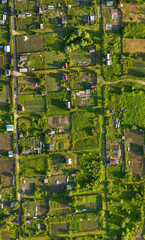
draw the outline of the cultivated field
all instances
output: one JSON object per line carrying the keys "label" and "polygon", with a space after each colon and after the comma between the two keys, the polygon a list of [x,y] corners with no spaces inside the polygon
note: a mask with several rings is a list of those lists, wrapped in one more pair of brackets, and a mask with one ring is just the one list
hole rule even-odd
{"label": "cultivated field", "polygon": [[51,227],[52,234],[58,234],[67,233],[68,232],[69,224],[67,223],[53,223],[52,222]]}
{"label": "cultivated field", "polygon": [[137,4],[133,3],[135,4],[125,3],[124,1],[123,6],[123,21],[126,22],[143,22],[144,24],[145,20],[145,4]]}
{"label": "cultivated field", "polygon": [[13,179],[12,175],[14,175],[15,169],[15,163],[13,159],[10,160],[2,159],[0,161],[0,175],[2,175],[3,179],[2,186],[4,187],[8,187],[13,186],[12,181],[12,177]]}
{"label": "cultivated field", "polygon": [[67,130],[70,125],[70,117],[61,116],[57,116],[55,117],[48,117],[48,123],[50,127],[57,128],[61,130],[62,131],[64,131],[66,128],[67,126]]}
{"label": "cultivated field", "polygon": [[123,53],[145,53],[145,39],[129,39],[125,38],[124,40],[123,38]]}
{"label": "cultivated field", "polygon": [[27,41],[25,41],[23,40],[23,36],[17,36],[17,52],[20,53],[33,52],[37,51],[35,52],[43,51],[44,49],[44,42],[43,35],[30,35],[26,36],[28,37]]}

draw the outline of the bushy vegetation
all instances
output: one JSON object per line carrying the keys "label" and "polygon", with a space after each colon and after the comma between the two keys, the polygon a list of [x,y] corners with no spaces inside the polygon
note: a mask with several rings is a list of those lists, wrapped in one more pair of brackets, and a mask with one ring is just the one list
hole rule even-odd
{"label": "bushy vegetation", "polygon": [[128,23],[124,25],[123,33],[125,38],[143,38],[144,40],[145,36],[145,28],[144,23],[138,23],[134,22],[132,23]]}

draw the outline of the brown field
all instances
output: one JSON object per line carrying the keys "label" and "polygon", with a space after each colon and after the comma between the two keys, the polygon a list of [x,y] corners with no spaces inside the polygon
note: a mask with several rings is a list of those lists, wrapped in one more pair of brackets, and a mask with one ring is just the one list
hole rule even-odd
{"label": "brown field", "polygon": [[136,174],[141,175],[145,172],[145,160],[143,156],[143,133],[139,131],[135,130],[126,130],[125,133],[125,137],[127,140],[127,146],[130,147],[130,151],[128,153],[128,159],[129,169],[132,173]]}
{"label": "brown field", "polygon": [[134,21],[135,22],[143,22],[144,24],[145,20],[145,4],[137,4],[123,3],[123,21],[126,22]]}
{"label": "brown field", "polygon": [[37,212],[38,216],[46,216],[48,212],[49,209],[48,204],[48,200],[41,200],[37,202],[30,202],[32,201],[24,203],[23,206],[30,214],[30,215],[32,218],[35,214],[35,210],[37,206]]}
{"label": "brown field", "polygon": [[70,117],[59,116],[57,117],[48,117],[49,125],[50,126],[52,127],[61,129],[61,131],[64,131],[66,127],[66,125],[70,125]]}
{"label": "brown field", "polygon": [[145,53],[145,39],[125,39],[127,38],[123,39],[123,53],[138,53],[136,52],[141,53]]}
{"label": "brown field", "polygon": [[6,134],[0,134],[0,151],[8,151],[12,149],[12,140],[10,135]]}
{"label": "brown field", "polygon": [[0,159],[0,175],[3,175],[4,176],[4,180],[3,185],[4,187],[8,187],[12,186],[12,175],[14,175],[15,168],[15,164],[13,159],[9,160],[4,159]]}
{"label": "brown field", "polygon": [[[64,175],[61,175],[57,176],[52,176],[50,182],[51,180],[51,185],[52,183],[51,188],[51,192],[54,193],[59,193],[64,191],[66,183],[67,183],[66,178],[66,176]],[[57,181],[59,181],[59,184],[56,184]]]}

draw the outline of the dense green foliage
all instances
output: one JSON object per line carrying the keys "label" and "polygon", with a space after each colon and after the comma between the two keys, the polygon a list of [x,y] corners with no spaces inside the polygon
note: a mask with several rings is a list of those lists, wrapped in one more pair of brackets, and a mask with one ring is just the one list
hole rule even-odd
{"label": "dense green foliage", "polygon": [[133,22],[135,23],[128,23],[124,25],[123,33],[125,38],[143,38],[144,40],[145,36],[145,24],[143,23],[137,23]]}

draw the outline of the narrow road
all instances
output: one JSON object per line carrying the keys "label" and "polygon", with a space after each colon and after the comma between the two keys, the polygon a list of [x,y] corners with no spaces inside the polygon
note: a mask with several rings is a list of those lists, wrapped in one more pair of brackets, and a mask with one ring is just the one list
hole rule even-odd
{"label": "narrow road", "polygon": [[18,219],[18,224],[20,224],[21,210],[21,198],[20,191],[21,193],[20,176],[19,158],[18,143],[18,113],[17,96],[17,75],[16,77],[15,72],[17,71],[17,67],[16,50],[16,38],[15,34],[13,34],[15,31],[15,27],[14,10],[14,0],[11,0],[11,21],[12,33],[13,47],[12,52],[13,50],[13,71],[14,89],[13,102],[15,106],[14,115],[14,125],[15,131],[16,149],[16,159],[17,177],[17,190],[18,196],[17,194],[19,204]]}

